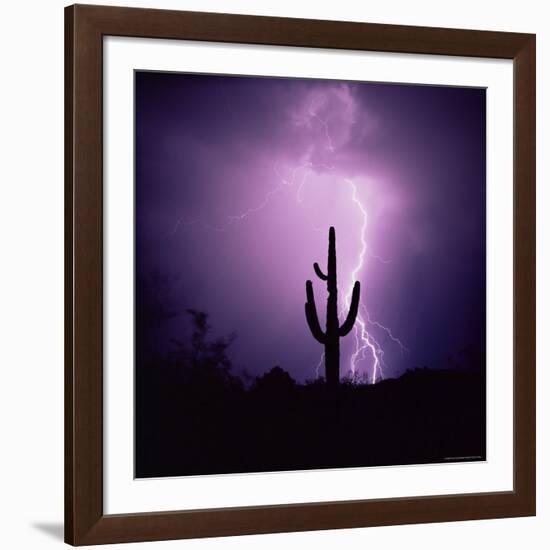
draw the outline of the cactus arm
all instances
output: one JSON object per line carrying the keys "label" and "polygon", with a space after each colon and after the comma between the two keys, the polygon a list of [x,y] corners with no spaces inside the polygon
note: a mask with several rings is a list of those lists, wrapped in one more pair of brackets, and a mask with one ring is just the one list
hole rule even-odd
{"label": "cactus arm", "polygon": [[358,311],[360,294],[360,283],[356,280],[353,290],[351,303],[349,312],[344,324],[340,327],[339,332],[339,336],[343,337],[347,335],[352,329],[356,320],[357,315]]}
{"label": "cactus arm", "polygon": [[305,309],[308,325],[313,336],[319,343],[324,344],[326,343],[325,335],[320,327],[315,307],[315,305],[308,303],[305,304]]}
{"label": "cactus arm", "polygon": [[318,264],[319,263],[314,263],[314,270],[316,274],[321,280],[326,281],[328,280],[328,276],[323,273]]}
{"label": "cactus arm", "polygon": [[307,300],[305,304],[305,312],[308,325],[313,336],[319,343],[324,344],[326,340],[325,335],[320,326],[316,309],[314,299],[312,283],[311,281],[306,281],[306,290]]}

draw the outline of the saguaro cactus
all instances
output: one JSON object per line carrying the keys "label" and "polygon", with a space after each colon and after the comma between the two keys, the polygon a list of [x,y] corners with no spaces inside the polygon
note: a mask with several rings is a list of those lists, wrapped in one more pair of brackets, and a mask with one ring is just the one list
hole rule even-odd
{"label": "saguaro cactus", "polygon": [[346,336],[352,329],[357,317],[360,295],[360,282],[356,281],[354,284],[350,308],[345,322],[340,326],[338,316],[337,277],[335,231],[334,227],[330,227],[327,272],[326,276],[321,270],[318,263],[314,263],[314,271],[320,279],[327,282],[328,298],[326,312],[326,329],[324,333],[320,326],[314,298],[312,283],[309,279],[306,283],[306,292],[307,300],[305,304],[305,312],[307,321],[312,334],[317,341],[325,346],[325,377],[327,384],[334,386],[339,384],[340,338]]}

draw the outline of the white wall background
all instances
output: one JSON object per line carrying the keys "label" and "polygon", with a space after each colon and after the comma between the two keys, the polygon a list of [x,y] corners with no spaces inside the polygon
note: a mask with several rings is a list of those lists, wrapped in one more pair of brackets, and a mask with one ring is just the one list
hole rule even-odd
{"label": "white wall background", "polygon": [[[63,12],[64,3],[60,0],[12,2],[3,4],[0,61],[0,311],[0,545],[11,550],[62,547],[63,494]],[[342,0],[332,3],[301,0],[231,0],[184,0],[99,2],[94,3],[269,15],[528,32],[537,33],[538,197],[538,517],[532,518],[377,528],[151,543],[150,548],[218,549],[295,548],[405,548],[412,550],[483,548],[486,544],[506,550],[522,547],[532,550],[547,548],[550,535],[550,487],[548,480],[550,433],[546,428],[550,415],[545,389],[550,378],[543,365],[550,365],[550,342],[544,339],[543,327],[550,324],[550,295],[542,281],[550,281],[550,247],[545,245],[550,236],[550,192],[544,184],[550,176],[550,167],[544,155],[550,146],[550,113],[543,99],[550,97],[550,86],[547,74],[550,45],[550,14],[543,1],[526,0],[522,2],[465,0],[450,3],[433,0],[387,0],[375,3]]]}

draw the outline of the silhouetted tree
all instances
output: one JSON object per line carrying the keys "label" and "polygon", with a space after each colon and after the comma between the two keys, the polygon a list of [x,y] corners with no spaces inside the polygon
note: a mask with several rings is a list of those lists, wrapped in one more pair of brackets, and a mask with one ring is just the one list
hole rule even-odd
{"label": "silhouetted tree", "polygon": [[186,378],[196,383],[201,381],[209,385],[220,384],[235,387],[241,387],[242,383],[239,377],[231,373],[232,364],[227,354],[227,350],[237,336],[232,334],[212,340],[207,339],[211,328],[208,322],[208,314],[194,309],[186,309],[191,318],[192,328],[190,346],[179,340],[172,340],[177,347],[172,356],[173,362],[177,363],[184,367]]}
{"label": "silhouetted tree", "polygon": [[306,292],[307,300],[305,306],[305,313],[308,324],[314,338],[325,346],[325,377],[328,384],[332,386],[339,384],[340,338],[346,336],[352,329],[356,319],[358,311],[360,294],[360,284],[357,280],[354,285],[350,307],[347,318],[342,326],[339,325],[338,312],[335,230],[332,226],[329,230],[329,244],[327,270],[326,276],[321,270],[318,263],[314,263],[314,271],[320,279],[327,282],[328,296],[326,314],[326,329],[324,333],[320,326],[315,304],[312,283],[309,279],[306,283]]}

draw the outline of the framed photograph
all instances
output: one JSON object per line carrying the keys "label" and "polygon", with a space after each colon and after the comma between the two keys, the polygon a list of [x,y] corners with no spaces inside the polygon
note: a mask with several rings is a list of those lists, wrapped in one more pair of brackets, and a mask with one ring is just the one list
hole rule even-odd
{"label": "framed photograph", "polygon": [[78,545],[535,515],[535,36],[524,34],[80,5],[66,8],[65,212],[66,288],[65,529],[67,543]]}

